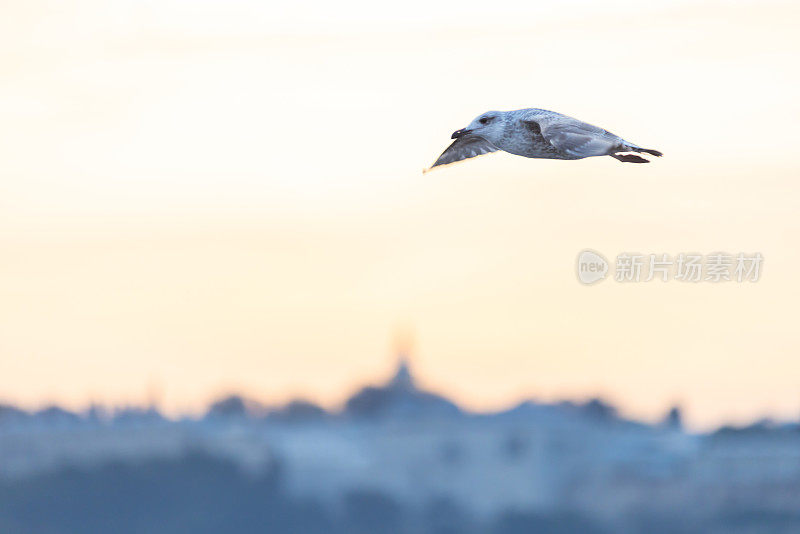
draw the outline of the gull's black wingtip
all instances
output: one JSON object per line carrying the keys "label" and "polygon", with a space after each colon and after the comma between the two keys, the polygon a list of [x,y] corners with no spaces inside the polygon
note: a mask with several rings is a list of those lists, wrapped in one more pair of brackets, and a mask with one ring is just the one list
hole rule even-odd
{"label": "gull's black wingtip", "polygon": [[649,163],[649,160],[641,157],[634,154],[611,154],[611,158],[612,157],[622,162],[629,163]]}

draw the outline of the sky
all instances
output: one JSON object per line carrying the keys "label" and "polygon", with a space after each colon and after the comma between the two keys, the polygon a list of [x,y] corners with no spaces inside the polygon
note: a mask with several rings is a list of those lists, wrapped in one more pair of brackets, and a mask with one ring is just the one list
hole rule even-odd
{"label": "sky", "polygon": [[[796,323],[800,286],[800,192],[796,151],[800,79],[797,5],[786,2],[584,2],[511,2],[487,12],[485,2],[404,3],[342,2],[291,6],[244,0],[80,1],[0,1],[0,296],[0,400],[26,406],[144,403],[153,398],[170,414],[195,413],[212,399],[234,390],[271,404],[301,396],[335,408],[359,385],[384,379],[396,364],[392,340],[398,330],[414,332],[412,363],[421,383],[475,410],[497,410],[527,398],[546,400],[603,396],[634,417],[654,420],[678,402],[695,428],[765,417],[800,418],[800,338]],[[666,155],[648,165],[626,165],[607,157],[573,161],[531,160],[497,153],[422,174],[459,129],[485,110],[549,108],[601,126]],[[575,257],[588,247],[613,260],[619,253],[761,252],[765,262],[757,283],[601,283],[587,288],[576,281]]]}

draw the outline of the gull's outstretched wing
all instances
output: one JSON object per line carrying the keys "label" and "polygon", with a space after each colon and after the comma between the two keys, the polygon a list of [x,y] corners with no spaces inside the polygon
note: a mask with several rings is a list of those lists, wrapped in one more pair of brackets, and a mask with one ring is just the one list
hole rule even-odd
{"label": "gull's outstretched wing", "polygon": [[500,150],[482,137],[468,135],[457,139],[445,150],[428,170],[441,165],[445,165],[466,159]]}
{"label": "gull's outstretched wing", "polygon": [[620,145],[624,144],[623,140],[617,136],[599,127],[564,116],[545,117],[524,121],[529,130],[535,135],[541,135],[543,139],[560,151],[569,156],[580,158],[610,154],[620,150]]}

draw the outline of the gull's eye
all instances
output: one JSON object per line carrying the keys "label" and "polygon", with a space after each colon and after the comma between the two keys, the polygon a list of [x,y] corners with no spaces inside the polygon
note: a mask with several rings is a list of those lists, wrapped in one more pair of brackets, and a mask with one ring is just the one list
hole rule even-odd
{"label": "gull's eye", "polygon": [[484,125],[488,123],[490,119],[487,117],[483,117],[479,119],[479,123]]}

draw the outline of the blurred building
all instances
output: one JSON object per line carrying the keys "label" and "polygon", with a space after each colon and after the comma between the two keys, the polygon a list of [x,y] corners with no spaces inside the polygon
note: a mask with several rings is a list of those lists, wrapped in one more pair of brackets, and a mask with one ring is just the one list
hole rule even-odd
{"label": "blurred building", "polygon": [[169,421],[153,410],[126,410],[98,416],[96,410],[76,415],[54,407],[32,414],[10,407],[0,408],[0,478],[18,480],[70,466],[78,469],[120,461],[135,462],[174,458],[198,451],[234,462],[244,471],[256,474],[279,465],[285,492],[299,499],[313,499],[332,509],[342,505],[342,497],[358,490],[385,495],[413,509],[422,509],[434,502],[453,502],[477,518],[489,518],[509,510],[529,510],[544,513],[572,510],[608,522],[646,512],[656,514],[681,509],[687,518],[701,519],[741,504],[778,513],[800,511],[800,433],[796,425],[759,424],[745,429],[725,428],[707,435],[691,435],[682,429],[680,410],[672,409],[661,424],[651,425],[624,419],[612,407],[597,399],[582,404],[567,402],[552,404],[525,402],[509,410],[487,414],[468,413],[440,395],[419,388],[406,359],[400,359],[396,372],[383,384],[364,387],[349,398],[340,411],[330,412],[303,400],[273,409],[235,396],[215,403],[203,418]]}

